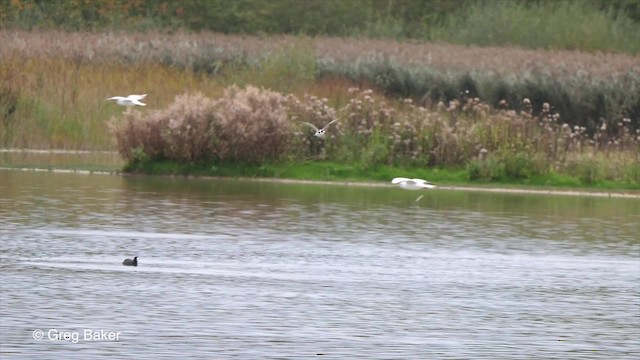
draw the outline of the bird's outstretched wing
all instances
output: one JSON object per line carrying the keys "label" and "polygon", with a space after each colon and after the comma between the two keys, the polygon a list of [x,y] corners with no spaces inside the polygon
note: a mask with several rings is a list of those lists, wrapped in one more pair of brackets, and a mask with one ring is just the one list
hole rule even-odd
{"label": "bird's outstretched wing", "polygon": [[337,118],[333,120],[323,127],[323,130],[326,130],[330,125],[339,120],[339,118]]}
{"label": "bird's outstretched wing", "polygon": [[413,178],[415,179],[410,179],[414,182],[419,186],[421,186],[427,188],[434,188],[435,186],[434,184],[428,181],[421,179]]}
{"label": "bird's outstretched wing", "polygon": [[307,125],[313,128],[316,132],[320,130],[314,125],[308,122],[302,122],[302,123]]}
{"label": "bird's outstretched wing", "polygon": [[391,182],[392,184],[396,184],[404,182],[411,181],[411,179],[402,177],[395,177],[397,178],[393,178]]}
{"label": "bird's outstretched wing", "polygon": [[137,101],[141,100],[147,96],[147,94],[138,95],[132,94],[134,95],[130,95],[127,97],[133,101]]}

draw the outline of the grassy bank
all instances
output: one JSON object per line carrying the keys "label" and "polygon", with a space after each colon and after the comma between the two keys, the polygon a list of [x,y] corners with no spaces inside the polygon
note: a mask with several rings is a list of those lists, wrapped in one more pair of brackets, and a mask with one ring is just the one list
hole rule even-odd
{"label": "grassy bank", "polygon": [[470,186],[539,189],[570,189],[636,192],[640,190],[640,186],[636,183],[614,180],[604,180],[593,183],[586,183],[578,177],[553,173],[528,179],[504,178],[491,181],[471,181],[468,169],[401,168],[381,165],[373,168],[349,165],[337,163],[312,161],[293,163],[282,163],[257,165],[241,164],[188,164],[169,161],[158,161],[156,162],[140,162],[127,165],[123,171],[127,173],[139,173],[153,175],[167,175],[258,178],[269,178],[320,181],[353,182],[377,182],[388,183],[393,177],[404,176],[423,178],[442,186]]}
{"label": "grassy bank", "polygon": [[[136,172],[226,175],[214,173],[220,169],[232,169],[229,175],[295,177],[309,172],[315,176],[377,179],[377,171],[385,172],[379,179],[391,177],[388,170],[409,169],[416,173],[445,170],[446,181],[465,181],[544,185],[595,186],[617,186],[633,189],[640,185],[640,137],[630,129],[629,122],[621,121],[613,130],[601,126],[593,136],[588,135],[585,128],[565,124],[546,104],[541,115],[533,115],[531,110],[518,112],[507,109],[495,109],[475,98],[469,98],[462,102],[454,101],[431,108],[414,105],[411,100],[390,102],[371,90],[349,89],[349,97],[340,108],[331,107],[329,100],[306,95],[302,97],[249,86],[245,88],[231,86],[220,97],[212,98],[197,93],[180,95],[167,109],[152,111],[129,111],[111,121],[111,129],[117,140],[119,151],[129,164],[127,170]],[[325,140],[316,138],[312,129],[302,122],[307,121],[322,127],[336,117],[340,120],[328,128]],[[317,167],[304,168],[310,162],[318,163]]]}

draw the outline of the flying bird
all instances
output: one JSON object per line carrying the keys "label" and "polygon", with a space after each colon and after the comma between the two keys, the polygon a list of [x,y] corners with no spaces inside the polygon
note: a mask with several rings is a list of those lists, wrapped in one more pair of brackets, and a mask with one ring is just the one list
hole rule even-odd
{"label": "flying bird", "polygon": [[400,188],[408,190],[418,190],[428,188],[435,188],[435,185],[425,180],[421,179],[414,178],[414,179],[399,177],[395,177],[397,178],[392,179],[391,184],[397,184]]}
{"label": "flying bird", "polygon": [[146,104],[139,101],[143,99],[148,95],[146,94],[142,94],[144,95],[130,95],[126,97],[119,96],[115,96],[107,99],[108,100],[116,100],[117,105],[128,106],[136,106],[134,105],[142,106],[146,106]]}
{"label": "flying bird", "polygon": [[336,118],[320,129],[318,129],[315,125],[308,122],[301,122],[311,127],[315,130],[314,136],[315,136],[321,139],[324,139],[326,135],[326,131],[329,126],[335,122],[339,120],[339,118]]}

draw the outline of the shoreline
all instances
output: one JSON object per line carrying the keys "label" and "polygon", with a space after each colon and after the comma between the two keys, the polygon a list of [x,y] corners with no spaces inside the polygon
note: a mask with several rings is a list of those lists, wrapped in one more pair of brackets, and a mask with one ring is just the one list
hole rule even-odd
{"label": "shoreline", "polygon": [[103,154],[109,154],[118,155],[119,153],[114,150],[76,150],[54,149],[32,149],[10,148],[0,148],[0,153],[9,153],[42,154],[92,154],[96,153]]}
{"label": "shoreline", "polygon": [[[485,186],[437,185],[434,190],[424,190],[428,191],[440,190],[451,191],[485,192],[494,193],[512,194],[543,195],[576,196],[636,199],[640,200],[640,192],[631,192],[623,190],[617,191],[594,190],[558,189],[529,189],[521,187],[497,187],[490,185]],[[162,176],[207,179],[214,179],[225,180],[232,179],[240,181],[265,182],[271,183],[292,184],[328,185],[337,186],[383,187],[397,187],[388,183],[378,182],[341,181],[289,179],[283,178],[245,177],[204,176],[182,175],[158,175]],[[143,174],[131,174],[118,171],[67,169],[24,167],[10,167],[0,166],[0,170],[26,171],[81,174],[86,175],[142,176],[150,176]]]}

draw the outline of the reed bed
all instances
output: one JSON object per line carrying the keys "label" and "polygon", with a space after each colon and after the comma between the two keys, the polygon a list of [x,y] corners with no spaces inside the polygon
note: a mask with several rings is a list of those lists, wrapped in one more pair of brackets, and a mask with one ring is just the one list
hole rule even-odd
{"label": "reed bed", "polygon": [[201,91],[213,96],[223,91],[223,86],[217,85],[206,76],[189,71],[155,64],[137,64],[126,66],[117,63],[99,65],[60,58],[29,58],[5,57],[0,66],[0,140],[0,146],[13,148],[112,150],[115,143],[107,131],[107,121],[113,115],[122,113],[123,108],[106,99],[111,96],[150,92],[147,103],[149,107],[164,106],[173,100],[176,94],[188,90]]}
{"label": "reed bed", "polygon": [[[619,118],[631,118],[636,129],[640,126],[640,57],[624,54],[586,53],[574,51],[527,50],[518,48],[472,47],[453,45],[342,38],[315,38],[284,36],[261,37],[204,33],[194,34],[182,33],[170,34],[156,33],[134,34],[0,31],[0,58],[17,61],[61,59],[77,66],[88,64],[108,67],[164,66],[212,76],[227,76],[227,83],[245,84],[251,79],[272,77],[271,81],[254,85],[268,86],[280,91],[294,91],[298,83],[327,78],[343,77],[357,84],[368,84],[395,98],[410,98],[424,106],[454,99],[466,91],[495,107],[504,99],[518,111],[522,97],[531,99],[534,112],[538,115],[544,102],[550,102],[570,125],[585,126],[592,135],[603,121],[612,124]],[[279,58],[275,67],[267,67]]]}
{"label": "reed bed", "polygon": [[615,53],[593,53],[564,50],[534,50],[515,47],[481,47],[434,43],[374,39],[311,37],[299,37],[287,35],[259,36],[239,35],[203,32],[199,33],[179,32],[172,34],[158,32],[136,33],[125,33],[109,32],[104,33],[52,31],[38,32],[0,30],[0,57],[15,56],[30,58],[62,58],[85,62],[133,64],[137,63],[167,64],[198,69],[202,66],[216,67],[216,62],[233,61],[254,62],[271,53],[293,46],[311,48],[317,58],[341,64],[360,62],[376,62],[380,59],[392,59],[401,65],[411,64],[430,67],[438,70],[487,71],[503,74],[530,72],[540,72],[550,76],[570,76],[580,72],[595,78],[604,79],[631,71],[640,72],[640,58],[634,55]]}

